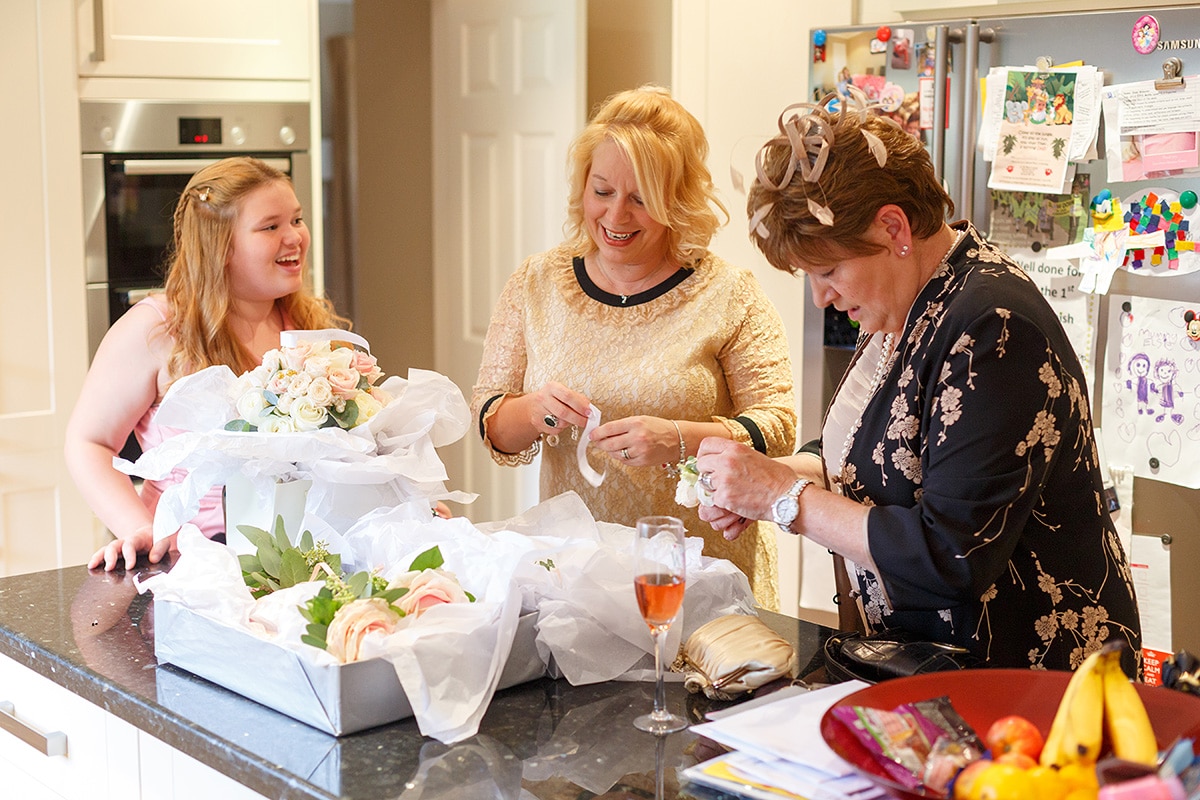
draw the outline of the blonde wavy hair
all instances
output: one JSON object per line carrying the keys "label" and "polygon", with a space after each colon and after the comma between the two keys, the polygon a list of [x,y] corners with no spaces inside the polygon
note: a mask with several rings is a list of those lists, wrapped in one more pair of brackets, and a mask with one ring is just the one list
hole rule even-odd
{"label": "blonde wavy hair", "polygon": [[[174,235],[166,271],[165,294],[171,310],[165,332],[173,339],[167,367],[171,380],[214,365],[227,365],[237,374],[254,368],[260,361],[235,335],[230,320],[231,297],[227,263],[230,253],[234,226],[249,192],[274,182],[291,183],[288,175],[253,157],[233,157],[208,165],[193,175],[179,198],[174,214]],[[307,286],[275,302],[298,329],[350,328],[349,321],[337,315],[329,301],[314,295]]]}
{"label": "blonde wavy hair", "polygon": [[618,93],[605,100],[592,120],[572,144],[569,156],[569,196],[565,233],[573,254],[582,257],[598,250],[584,221],[583,200],[596,148],[605,141],[613,141],[630,160],[641,199],[652,219],[667,227],[668,254],[678,265],[688,264],[704,256],[715,231],[729,220],[729,213],[717,196],[706,160],[710,148],[700,123],[663,87],[646,85]]}

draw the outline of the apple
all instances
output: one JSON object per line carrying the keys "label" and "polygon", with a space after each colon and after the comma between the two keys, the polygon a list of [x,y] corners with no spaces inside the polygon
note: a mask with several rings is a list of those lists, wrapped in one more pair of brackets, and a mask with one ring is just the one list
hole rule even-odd
{"label": "apple", "polygon": [[1009,715],[996,720],[989,728],[984,737],[984,743],[992,752],[993,757],[997,758],[1010,753],[1022,754],[1036,761],[1040,754],[1044,744],[1043,736],[1035,724],[1026,718],[1018,715]]}

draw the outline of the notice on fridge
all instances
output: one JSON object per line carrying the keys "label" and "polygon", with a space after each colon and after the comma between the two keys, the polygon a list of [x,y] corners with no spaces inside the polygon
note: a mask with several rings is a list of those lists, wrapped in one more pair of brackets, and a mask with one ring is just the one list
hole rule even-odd
{"label": "notice on fridge", "polygon": [[1069,176],[1068,169],[1074,112],[1076,76],[1074,72],[1047,72],[1009,69],[1006,74],[1003,105],[1004,113],[997,130],[996,149],[988,184],[991,189],[1023,190],[1052,193],[1062,193]]}
{"label": "notice on fridge", "polygon": [[1151,685],[1161,685],[1161,665],[1173,653],[1170,565],[1170,548],[1160,536],[1134,535],[1129,555],[1129,562],[1138,602],[1142,633],[1144,668],[1144,681]]}
{"label": "notice on fridge", "polygon": [[1200,445],[1200,340],[1191,338],[1191,324],[1200,308],[1200,298],[1188,301],[1112,295],[1105,360],[1101,427],[1104,435],[1104,447],[1111,462],[1132,465],[1135,476],[1200,489],[1200,460],[1194,455]]}

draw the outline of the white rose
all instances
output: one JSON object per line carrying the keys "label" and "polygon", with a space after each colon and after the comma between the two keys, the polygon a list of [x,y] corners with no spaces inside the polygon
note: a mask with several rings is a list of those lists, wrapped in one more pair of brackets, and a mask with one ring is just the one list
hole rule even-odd
{"label": "white rose", "polygon": [[260,415],[269,406],[261,388],[252,388],[238,398],[236,406],[239,417],[253,425],[257,425]]}
{"label": "white rose", "polygon": [[308,397],[298,397],[292,403],[289,413],[293,421],[295,430],[300,431],[309,431],[316,430],[321,427],[328,417],[328,413],[324,407],[314,405]]}
{"label": "white rose", "polygon": [[271,414],[264,417],[262,417],[257,426],[260,432],[273,433],[281,433],[294,432],[295,428],[290,417]]}
{"label": "white rose", "polygon": [[334,395],[332,388],[327,379],[323,377],[318,377],[311,380],[307,389],[307,396],[311,402],[315,405],[323,407],[327,407],[332,404]]}
{"label": "white rose", "polygon": [[326,637],[327,651],[342,663],[349,663],[358,660],[363,639],[368,635],[374,633],[389,634],[394,631],[400,615],[384,600],[376,597],[355,600],[339,608],[328,627]]}
{"label": "white rose", "polygon": [[308,388],[313,381],[313,377],[303,372],[293,374],[286,390],[287,394],[293,397],[298,397],[307,394]]}
{"label": "white rose", "polygon": [[364,391],[359,391],[354,398],[354,400],[358,408],[358,414],[356,425],[361,424],[366,422],[376,415],[384,406],[371,394]]}
{"label": "white rose", "polygon": [[267,383],[266,388],[274,394],[278,395],[282,395],[286,393],[289,384],[294,376],[294,373],[289,370],[280,370],[271,375]]}
{"label": "white rose", "polygon": [[329,357],[323,354],[314,354],[309,357],[304,366],[304,371],[315,378],[327,375],[331,367],[331,363]]}
{"label": "white rose", "polygon": [[407,615],[412,615],[416,618],[433,606],[449,603],[471,602],[469,598],[453,574],[442,570],[427,569],[419,572],[407,572],[392,581],[391,587],[403,586],[410,590],[395,603]]}
{"label": "white rose", "polygon": [[260,366],[267,372],[272,373],[279,371],[284,365],[283,355],[279,349],[274,349],[265,353]]}
{"label": "white rose", "polygon": [[355,362],[354,353],[351,349],[343,347],[334,348],[330,353],[330,361],[334,368],[343,369],[351,369]]}
{"label": "white rose", "polygon": [[688,508],[694,508],[700,503],[697,494],[696,485],[684,480],[681,478],[677,484],[675,496],[675,502],[679,505]]}

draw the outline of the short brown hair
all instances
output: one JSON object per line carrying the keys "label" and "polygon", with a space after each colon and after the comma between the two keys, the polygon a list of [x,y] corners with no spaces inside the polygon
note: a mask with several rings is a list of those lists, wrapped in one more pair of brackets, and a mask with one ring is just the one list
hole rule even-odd
{"label": "short brown hair", "polygon": [[[762,230],[751,230],[751,238],[773,267],[792,274],[798,270],[797,260],[811,264],[827,264],[847,256],[861,256],[879,249],[863,238],[881,206],[893,204],[905,211],[915,238],[927,238],[937,232],[954,210],[954,204],[934,173],[930,158],[922,143],[889,119],[853,106],[843,97],[839,111],[828,111],[829,96],[816,107],[805,107],[796,120],[818,123],[829,145],[828,158],[817,181],[807,181],[798,168],[785,186],[776,190],[757,178],[751,185],[746,204],[750,217],[767,204],[774,204],[762,220]],[[787,137],[780,135],[766,144],[759,155],[762,176],[777,187],[796,155]],[[880,167],[863,129],[876,136],[888,152],[885,164]],[[809,206],[810,199],[832,211],[834,224],[824,225]]]}
{"label": "short brown hair", "polygon": [[[605,141],[612,140],[631,161],[639,191],[651,218],[667,227],[669,256],[682,265],[704,256],[715,231],[730,218],[727,210],[718,198],[706,162],[709,146],[700,122],[662,87],[647,85],[618,93],[607,99],[571,146],[569,158],[569,190],[566,234],[575,255],[587,255],[597,249],[584,223],[583,198],[596,147]],[[722,221],[715,210],[726,217]]]}

